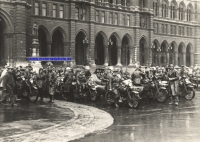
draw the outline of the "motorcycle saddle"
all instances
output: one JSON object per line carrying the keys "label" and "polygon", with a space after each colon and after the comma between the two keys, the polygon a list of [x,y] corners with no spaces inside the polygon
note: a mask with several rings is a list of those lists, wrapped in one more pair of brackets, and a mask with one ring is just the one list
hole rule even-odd
{"label": "motorcycle saddle", "polygon": [[106,87],[107,86],[97,85],[97,88],[102,89],[104,90]]}

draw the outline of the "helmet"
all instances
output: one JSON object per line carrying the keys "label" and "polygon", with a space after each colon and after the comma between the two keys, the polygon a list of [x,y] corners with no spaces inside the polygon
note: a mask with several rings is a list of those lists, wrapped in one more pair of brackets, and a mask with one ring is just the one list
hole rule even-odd
{"label": "helmet", "polygon": [[90,67],[89,66],[85,66],[84,69],[86,70],[90,70]]}
{"label": "helmet", "polygon": [[69,67],[67,67],[66,70],[71,70],[71,68]]}

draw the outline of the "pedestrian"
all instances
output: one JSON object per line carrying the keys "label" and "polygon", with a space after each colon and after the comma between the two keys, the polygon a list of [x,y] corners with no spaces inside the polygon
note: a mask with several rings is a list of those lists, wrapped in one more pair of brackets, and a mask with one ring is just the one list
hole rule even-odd
{"label": "pedestrian", "polygon": [[1,102],[2,102],[8,97],[10,97],[11,104],[12,106],[16,106],[15,102],[14,91],[13,93],[15,86],[15,82],[12,72],[13,74],[13,67],[8,67],[8,70],[6,74],[3,79],[3,96],[0,101]]}
{"label": "pedestrian", "polygon": [[170,101],[171,100],[169,104],[171,105],[174,104],[178,106],[179,98],[178,99],[179,87],[179,79],[177,71],[175,70],[173,64],[171,64],[170,63],[169,68],[167,75],[169,80],[169,85],[170,93],[169,91],[170,95],[169,93],[170,97]]}

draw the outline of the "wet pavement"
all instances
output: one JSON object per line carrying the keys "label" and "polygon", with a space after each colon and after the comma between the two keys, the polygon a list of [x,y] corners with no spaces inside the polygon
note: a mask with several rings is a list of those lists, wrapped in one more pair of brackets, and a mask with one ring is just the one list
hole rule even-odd
{"label": "wet pavement", "polygon": [[155,100],[143,100],[140,105],[138,109],[129,109],[128,106],[121,106],[120,108],[116,108],[113,106],[108,106],[105,101],[98,102],[94,103],[90,103],[82,101],[83,102],[79,101],[79,103],[84,104],[88,104],[104,110],[109,113],[113,116],[115,120],[113,125],[105,130],[91,134],[82,139],[76,140],[72,142],[134,142],[194,142],[199,142],[200,140],[200,93],[198,92],[195,97],[192,101],[187,101],[183,98],[180,99],[179,106],[172,106],[168,105],[168,102],[164,103],[164,104],[156,102]]}
{"label": "wet pavement", "polygon": [[[26,135],[17,140],[14,139],[9,141],[23,142],[22,141],[29,141],[23,139],[27,138],[34,142],[39,141],[50,142],[49,138],[53,142],[68,141],[82,137],[82,139],[75,140],[72,142],[147,142],[200,142],[200,93],[198,92],[192,101],[188,101],[183,98],[180,99],[179,106],[169,106],[167,101],[165,104],[159,103],[154,100],[142,100],[138,109],[131,109],[126,106],[120,106],[120,108],[116,108],[112,106],[107,105],[104,99],[96,102],[80,101],[76,101],[77,104],[69,103],[63,101],[57,104],[50,104],[42,102],[39,102],[35,104],[24,101],[20,102],[17,107],[12,107],[9,105],[0,105],[0,138],[8,136],[21,134],[32,131],[48,128],[61,123],[58,128],[52,129],[47,132],[42,131],[32,135]],[[112,121],[109,116],[103,117],[107,114],[103,111],[110,113],[114,118],[114,123],[111,127]],[[91,106],[101,109],[102,110],[80,105],[83,104]],[[67,109],[71,107],[73,109]],[[8,141],[7,139],[2,141]],[[68,120],[71,121],[69,124]]]}
{"label": "wet pavement", "polygon": [[35,104],[24,100],[19,102],[17,106],[12,107],[9,103],[5,104],[0,104],[0,138],[3,137],[7,137],[9,136],[22,134],[27,132],[34,131],[51,127],[64,121],[67,121],[74,117],[74,113],[69,109],[65,109],[56,107],[54,106],[56,105],[43,102],[38,102]]}

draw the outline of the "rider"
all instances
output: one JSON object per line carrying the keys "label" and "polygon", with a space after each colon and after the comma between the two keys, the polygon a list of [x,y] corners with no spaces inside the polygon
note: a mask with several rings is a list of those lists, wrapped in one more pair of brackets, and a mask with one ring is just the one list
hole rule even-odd
{"label": "rider", "polygon": [[105,71],[102,81],[106,81],[105,80],[109,82],[109,85],[106,87],[109,87],[109,89],[113,89],[114,95],[115,93],[114,100],[115,106],[118,108],[119,107],[118,102],[119,94],[117,88],[118,88],[119,78],[117,74],[115,75],[113,75],[113,68],[114,67],[110,66],[106,68]]}
{"label": "rider", "polygon": [[66,68],[65,76],[63,80],[63,81],[65,85],[63,86],[66,86],[66,90],[72,98],[73,100],[73,93],[72,95],[73,91],[73,87],[72,83],[75,78],[74,74],[71,68],[69,67]]}
{"label": "rider", "polygon": [[175,105],[179,106],[178,105],[179,100],[178,96],[179,90],[178,91],[179,83],[179,79],[177,71],[175,70],[173,64],[170,64],[169,67],[169,71],[168,69],[167,76],[168,76],[170,89],[171,95],[170,99],[171,101],[169,104],[171,105],[175,103]]}
{"label": "rider", "polygon": [[56,78],[57,80],[56,73],[51,69],[53,68],[49,68],[49,74],[48,72],[49,76],[48,74],[49,78],[49,96],[50,100],[49,101],[50,103],[54,103],[54,99],[55,89]]}

